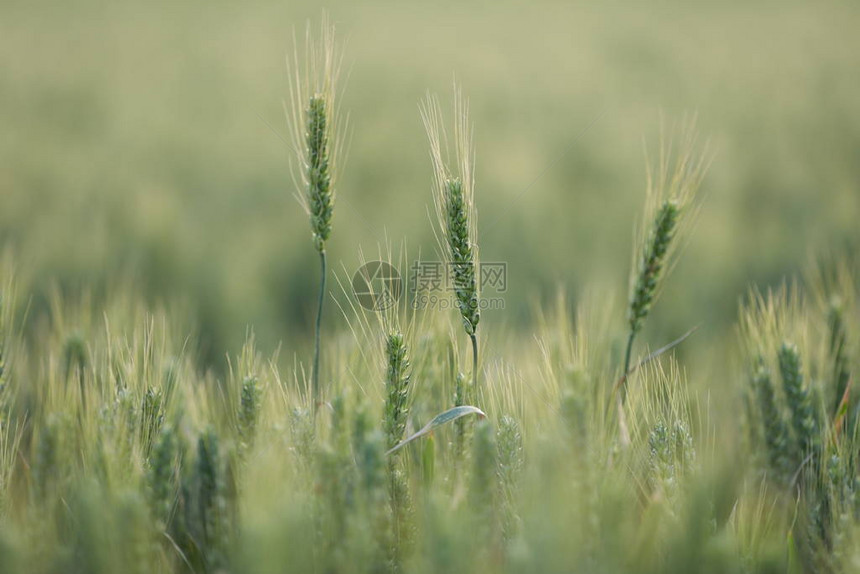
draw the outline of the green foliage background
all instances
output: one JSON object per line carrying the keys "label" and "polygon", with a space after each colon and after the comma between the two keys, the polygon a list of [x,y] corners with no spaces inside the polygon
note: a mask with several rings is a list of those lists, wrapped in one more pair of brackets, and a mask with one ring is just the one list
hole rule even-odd
{"label": "green foliage background", "polygon": [[[720,343],[736,315],[737,300],[749,283],[774,284],[800,267],[811,249],[852,249],[858,242],[860,102],[860,6],[851,2],[630,2],[372,2],[330,2],[327,7],[348,41],[346,61],[351,77],[342,103],[352,117],[351,151],[340,181],[330,251],[332,269],[356,269],[359,245],[372,254],[380,241],[408,239],[411,254],[432,252],[429,161],[416,103],[428,88],[446,94],[454,74],[471,100],[477,140],[477,201],[482,259],[508,261],[510,282],[505,311],[486,313],[486,324],[525,323],[530,298],[549,296],[559,283],[575,297],[589,283],[626,286],[632,227],[644,198],[643,138],[656,150],[660,111],[670,121],[694,111],[716,154],[706,182],[703,214],[662,305],[649,328],[665,338],[700,322],[706,327],[688,349]],[[289,175],[282,100],[286,94],[285,56],[307,18],[318,18],[320,6],[310,2],[8,2],[0,9],[0,240],[17,251],[19,279],[33,295],[30,318],[42,316],[53,284],[69,293],[89,288],[97,299],[120,277],[128,277],[149,300],[180,304],[200,333],[204,364],[222,370],[224,351],[237,351],[250,323],[265,351],[284,341],[287,357],[307,351],[317,262],[309,248],[306,217],[298,207]],[[340,318],[334,311],[325,317],[331,326]]]}

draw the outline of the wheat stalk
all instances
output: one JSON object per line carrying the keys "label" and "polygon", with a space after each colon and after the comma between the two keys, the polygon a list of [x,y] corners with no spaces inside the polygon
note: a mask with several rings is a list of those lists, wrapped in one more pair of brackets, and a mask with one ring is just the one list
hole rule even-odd
{"label": "wheat stalk", "polygon": [[439,100],[429,93],[420,106],[421,115],[428,137],[434,176],[434,204],[439,227],[440,250],[445,261],[452,271],[455,296],[465,332],[469,337],[472,345],[473,387],[478,388],[478,353],[477,330],[480,319],[480,298],[478,277],[477,219],[474,201],[474,151],[468,104],[455,84],[454,93],[454,112],[453,153],[455,157],[456,173],[449,168],[443,154],[449,153]]}
{"label": "wheat stalk", "polygon": [[646,210],[634,250],[634,263],[631,270],[629,303],[627,313],[629,330],[622,374],[621,397],[623,402],[626,379],[629,374],[634,342],[660,293],[666,277],[675,263],[683,235],[695,219],[698,205],[696,195],[708,164],[708,153],[697,151],[695,123],[691,121],[681,130],[680,141],[676,148],[671,139],[666,142],[661,132],[661,142],[656,172],[648,161]]}
{"label": "wheat stalk", "polygon": [[341,154],[346,126],[339,113],[337,84],[342,62],[342,51],[335,41],[335,29],[324,13],[319,37],[314,39],[309,23],[306,32],[303,60],[300,64],[299,49],[296,44],[292,59],[287,61],[290,74],[289,105],[285,105],[295,160],[292,165],[293,178],[297,189],[304,190],[296,196],[310,217],[313,244],[320,257],[320,285],[315,326],[312,384],[314,413],[321,400],[320,377],[320,335],[327,274],[326,243],[330,236],[335,197],[336,167]]}

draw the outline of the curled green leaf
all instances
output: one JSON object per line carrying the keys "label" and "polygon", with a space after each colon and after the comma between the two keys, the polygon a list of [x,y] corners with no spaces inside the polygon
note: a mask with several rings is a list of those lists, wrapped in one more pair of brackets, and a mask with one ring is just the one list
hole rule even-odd
{"label": "curled green leaf", "polygon": [[456,420],[467,415],[474,414],[482,418],[486,417],[486,414],[477,407],[466,405],[454,407],[443,412],[435,417],[421,429],[412,435],[408,437],[386,452],[386,456],[392,454],[411,442],[428,434],[437,428],[445,424]]}

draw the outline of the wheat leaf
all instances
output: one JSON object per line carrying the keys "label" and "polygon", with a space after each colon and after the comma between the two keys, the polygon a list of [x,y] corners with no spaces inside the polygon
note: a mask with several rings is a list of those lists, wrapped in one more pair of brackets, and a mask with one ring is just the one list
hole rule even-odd
{"label": "wheat leaf", "polygon": [[445,424],[471,414],[475,414],[482,418],[487,416],[484,412],[473,406],[466,405],[462,406],[457,406],[443,412],[438,415],[417,432],[399,443],[387,452],[386,455],[390,455],[403,447],[409,443],[430,433],[437,428]]}

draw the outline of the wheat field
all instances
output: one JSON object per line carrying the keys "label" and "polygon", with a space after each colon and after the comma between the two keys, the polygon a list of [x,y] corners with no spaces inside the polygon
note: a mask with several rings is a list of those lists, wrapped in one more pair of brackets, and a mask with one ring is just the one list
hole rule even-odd
{"label": "wheat field", "polygon": [[10,2],[0,13],[0,368],[0,573],[703,572],[854,572],[860,568],[860,401],[854,383],[860,359],[858,146],[860,86],[860,10],[850,3],[555,3],[331,3],[259,1],[244,3]]}

